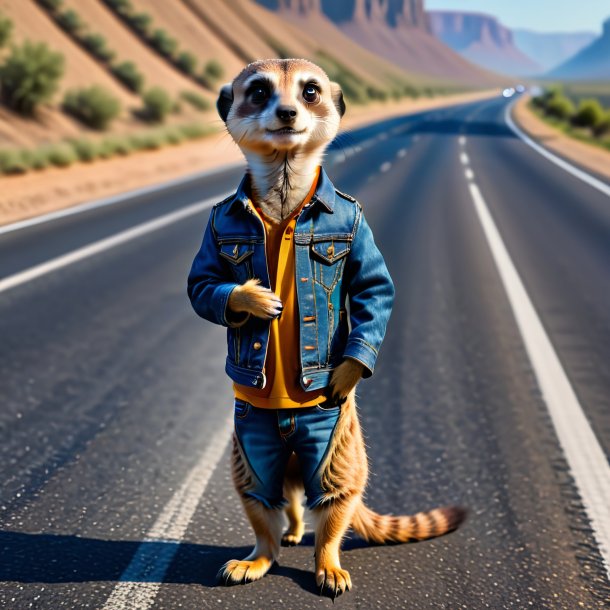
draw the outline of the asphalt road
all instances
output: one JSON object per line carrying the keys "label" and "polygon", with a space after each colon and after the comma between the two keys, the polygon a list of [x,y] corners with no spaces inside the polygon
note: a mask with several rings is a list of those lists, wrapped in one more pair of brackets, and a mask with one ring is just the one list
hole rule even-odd
{"label": "asphalt road", "polygon": [[[607,460],[610,451],[610,199],[548,161],[517,138],[504,122],[505,100],[497,99],[395,119],[353,132],[330,151],[326,168],[337,187],[360,199],[397,288],[396,303],[374,376],[359,386],[359,404],[372,467],[367,502],[378,511],[406,513],[454,502],[470,507],[470,517],[461,529],[449,536],[416,544],[370,547],[351,537],[344,543],[343,564],[351,573],[355,589],[335,602],[336,607],[369,609],[600,608],[610,604],[608,575],[571,470],[553,426],[468,188],[475,180]],[[283,549],[279,564],[262,581],[234,588],[215,587],[215,571],[228,559],[245,555],[254,541],[230,482],[227,442],[232,408],[230,383],[224,372],[224,330],[196,318],[185,293],[186,277],[209,213],[204,210],[0,293],[0,607],[14,609],[157,608],[314,608],[333,605],[314,590],[312,534],[299,547]],[[243,170],[234,168],[126,201],[0,236],[0,279],[161,216],[234,189]],[[121,591],[120,579],[139,581]]]}

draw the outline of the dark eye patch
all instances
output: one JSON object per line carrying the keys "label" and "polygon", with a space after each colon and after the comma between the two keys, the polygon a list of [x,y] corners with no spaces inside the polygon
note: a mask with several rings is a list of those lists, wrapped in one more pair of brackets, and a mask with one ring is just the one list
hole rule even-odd
{"label": "dark eye patch", "polygon": [[246,91],[246,97],[250,99],[253,104],[263,104],[271,97],[272,85],[267,79],[259,79],[250,83]]}

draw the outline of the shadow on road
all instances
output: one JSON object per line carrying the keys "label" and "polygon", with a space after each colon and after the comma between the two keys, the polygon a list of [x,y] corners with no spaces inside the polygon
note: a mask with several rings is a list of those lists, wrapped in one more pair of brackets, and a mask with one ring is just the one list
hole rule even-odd
{"label": "shadow on road", "polygon": [[515,138],[515,134],[506,124],[497,122],[477,121],[464,121],[448,119],[444,120],[423,121],[410,125],[406,129],[406,133],[428,133],[448,135],[481,136],[489,136]]}
{"label": "shadow on road", "polygon": [[[0,536],[0,581],[27,583],[67,583],[97,581],[118,581],[128,566],[141,544],[146,545],[151,556],[155,556],[155,546],[160,554],[169,544],[177,547],[170,567],[163,579],[165,583],[188,584],[199,584],[205,587],[216,587],[216,572],[229,559],[245,557],[251,550],[251,546],[234,547],[187,543],[161,542],[146,542],[87,538],[70,535],[40,534],[1,531]],[[273,567],[270,573],[291,579],[306,591],[317,593],[312,572],[280,564]],[[356,538],[348,538],[343,546],[344,551],[369,545]],[[301,544],[313,547],[313,534],[307,534]],[[154,579],[142,579],[142,582],[158,582]]]}

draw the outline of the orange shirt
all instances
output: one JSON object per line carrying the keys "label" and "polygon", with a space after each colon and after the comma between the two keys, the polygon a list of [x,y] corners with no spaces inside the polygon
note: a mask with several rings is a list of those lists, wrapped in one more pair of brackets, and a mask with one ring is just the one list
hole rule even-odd
{"label": "orange shirt", "polygon": [[234,383],[235,396],[257,407],[266,408],[290,408],[312,406],[325,400],[324,389],[311,392],[304,391],[299,383],[300,371],[300,329],[295,274],[295,250],[293,237],[297,216],[314,194],[319,174],[319,167],[312,186],[303,203],[287,218],[279,224],[271,221],[259,210],[253,207],[265,226],[267,262],[272,290],[279,296],[283,304],[283,310],[279,319],[274,319],[271,323],[265,365],[266,386],[262,388],[254,388]]}

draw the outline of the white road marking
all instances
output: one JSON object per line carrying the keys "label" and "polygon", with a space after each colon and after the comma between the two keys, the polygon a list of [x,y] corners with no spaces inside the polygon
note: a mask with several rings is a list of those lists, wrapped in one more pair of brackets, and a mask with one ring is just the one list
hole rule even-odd
{"label": "white road marking", "polygon": [[224,454],[230,440],[233,421],[232,414],[213,432],[210,443],[197,463],[189,473],[180,487],[166,505],[140,545],[130,563],[121,576],[117,584],[101,610],[146,610],[152,606],[167,571],[176,553],[215,469]]}
{"label": "white road marking", "polygon": [[511,116],[511,112],[515,102],[513,102],[505,109],[505,121],[514,133],[529,146],[545,157],[553,163],[606,195],[610,197],[610,185],[609,185],[580,169],[552,153],[525,134],[514,122]]}
{"label": "white road marking", "polygon": [[467,165],[469,164],[469,159],[468,155],[464,152],[461,152],[460,155],[460,160],[462,164]]}
{"label": "white road marking", "polygon": [[121,232],[70,252],[0,280],[0,293],[79,261],[146,234],[157,230],[200,212],[211,207],[216,203],[231,194],[230,192],[216,196],[164,215]]}
{"label": "white road marking", "polygon": [[397,157],[402,158],[406,156],[407,152],[407,150],[403,148],[404,149],[400,149],[397,154]]}
{"label": "white road marking", "polygon": [[467,141],[467,140],[465,136],[460,136],[459,139],[459,144],[464,147]]}
{"label": "white road marking", "polygon": [[388,172],[391,167],[392,164],[389,162],[384,162],[380,167],[380,171],[383,173]]}
{"label": "white road marking", "polygon": [[0,235],[65,217],[85,212],[90,210],[115,204],[148,194],[158,192],[177,185],[184,184],[240,167],[244,167],[244,163],[240,162],[221,166],[218,168],[185,177],[138,189],[132,190],[110,197],[83,203],[64,209],[6,225],[0,227]]}
{"label": "white road marking", "polygon": [[474,178],[474,173],[471,168],[466,168],[464,172],[465,173],[465,177],[470,181],[472,181]]}
{"label": "white road marking", "polygon": [[610,577],[610,465],[590,425],[558,357],[526,291],[476,183],[470,182],[468,186],[477,212],[513,311],[531,363],[557,435],[592,527],[593,534],[598,544],[607,572]]}

